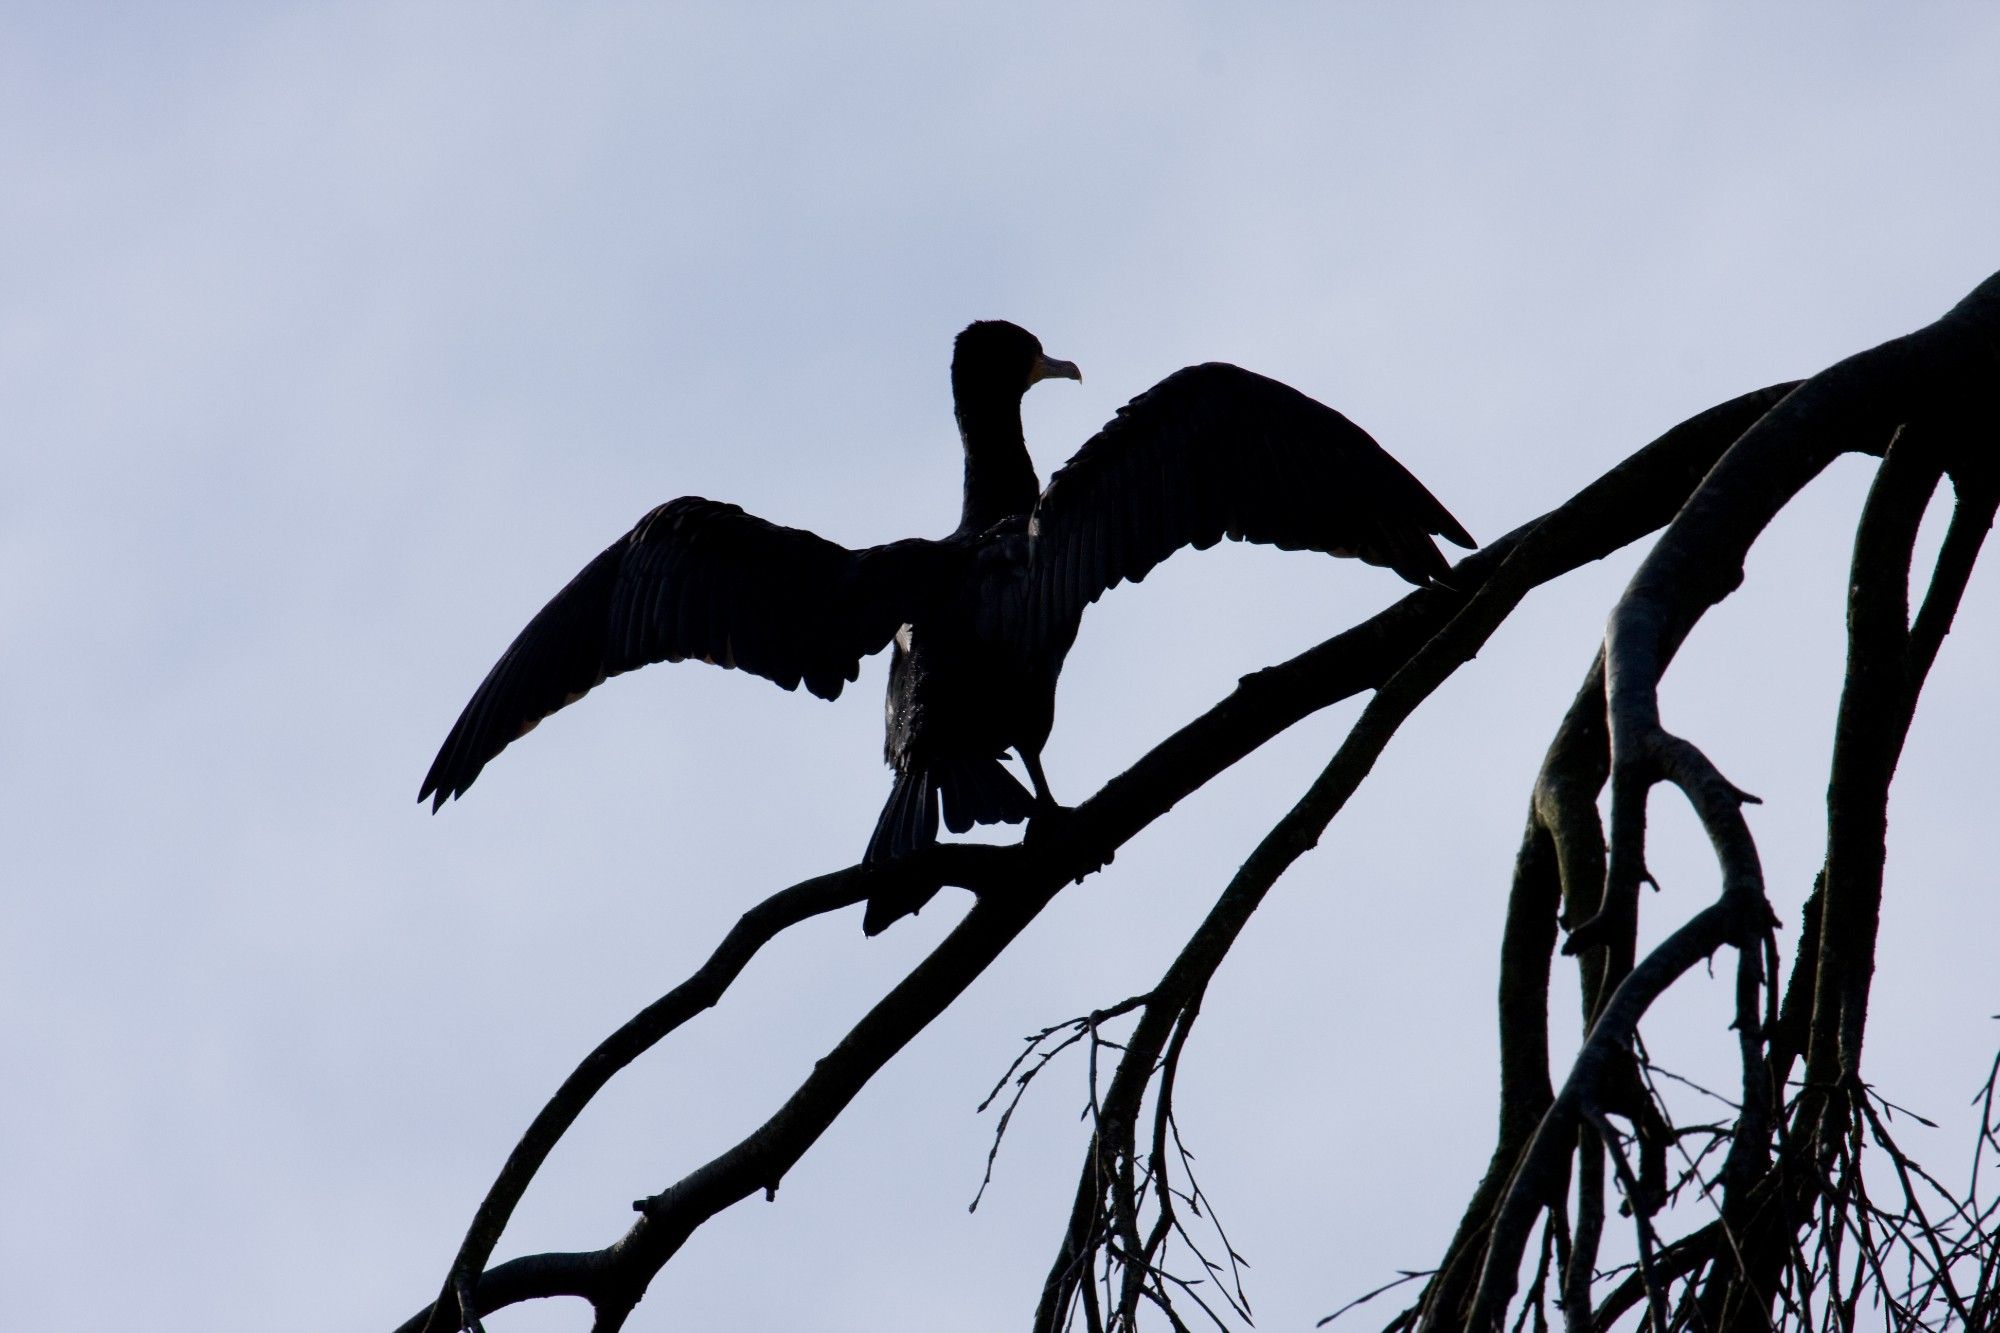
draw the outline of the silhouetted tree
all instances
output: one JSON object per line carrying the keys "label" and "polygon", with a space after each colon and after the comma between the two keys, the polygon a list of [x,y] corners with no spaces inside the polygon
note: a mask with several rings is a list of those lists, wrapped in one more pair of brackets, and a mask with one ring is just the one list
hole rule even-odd
{"label": "silhouetted tree", "polygon": [[[747,912],[702,967],[593,1050],[535,1119],[479,1209],[437,1300],[403,1331],[472,1328],[483,1313],[540,1296],[584,1297],[600,1330],[616,1330],[691,1233],[723,1208],[776,1186],[875,1073],[963,992],[1057,894],[1185,797],[1303,717],[1365,691],[1371,699],[1325,769],[1246,860],[1151,990],[1042,1033],[1002,1082],[1016,1100],[1053,1055],[1082,1042],[1107,1058],[1109,1082],[1092,1088],[1092,1136],[1032,1328],[1132,1329],[1147,1311],[1175,1330],[1197,1309],[1222,1327],[1245,1310],[1231,1252],[1193,1178],[1174,1117],[1175,1078],[1210,979],[1277,878],[1323,834],[1404,720],[1477,652],[1531,590],[1665,527],[1611,612],[1606,636],[1535,780],[1500,947],[1500,1119],[1490,1164],[1440,1262],[1390,1329],[1629,1329],[2000,1328],[2000,1201],[1938,1181],[1897,1147],[1861,1068],[1882,888],[1889,786],[1922,686],[1954,616],[2000,497],[2000,274],[1930,326],[1844,360],[1808,380],[1748,392],[1677,425],[1561,505],[1466,558],[1447,589],[1423,589],[1291,660],[1258,672],[1089,798],[1055,835],[1014,846],[940,845],[888,866],[851,867],[783,889]],[[610,1076],[720,997],[763,944],[798,922],[884,894],[951,885],[977,895],[959,925],[851,1029],[767,1122],[663,1192],[640,1201],[630,1232],[606,1249],[489,1261],[512,1210],[553,1147]],[[1853,451],[1882,459],[1856,526],[1848,615],[1848,657],[1831,765],[1826,853],[1786,972],[1741,791],[1660,718],[1658,685],[1699,618],[1741,584],[1745,556],[1766,525],[1834,458]],[[1675,1124],[1637,1024],[1669,987],[1725,950],[1736,966],[1733,1046],[1741,1080],[1714,1123]],[[1720,890],[1642,957],[1637,947],[1650,789],[1664,783],[1683,794],[1712,843]],[[1558,945],[1580,971],[1584,1039],[1567,1072],[1552,1075],[1548,1039],[1550,986]],[[1948,480],[1956,507],[1913,617],[1912,550],[1926,506]],[[1605,1272],[1598,1266],[1612,1184],[1635,1231],[1637,1262]],[[2000,1121],[1989,1082],[1977,1160],[2000,1153]],[[1890,1198],[1873,1196],[1863,1152],[1889,1163]]]}

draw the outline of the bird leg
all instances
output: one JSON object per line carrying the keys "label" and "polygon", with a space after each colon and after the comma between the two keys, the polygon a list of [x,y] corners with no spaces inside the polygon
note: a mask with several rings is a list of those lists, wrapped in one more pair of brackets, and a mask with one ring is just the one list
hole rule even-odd
{"label": "bird leg", "polygon": [[[1042,767],[1039,751],[1018,749],[1034,788],[1035,807],[1024,841],[1043,844],[1068,837],[1075,831],[1077,823],[1075,810],[1061,805],[1054,796]],[[1114,857],[1113,849],[1081,848],[1086,865],[1074,882],[1081,883],[1083,878],[1111,863]]]}
{"label": "bird leg", "polygon": [[1037,809],[1037,816],[1045,812],[1063,809],[1054,797],[1042,767],[1039,751],[1019,750],[1020,755],[1032,782]]}

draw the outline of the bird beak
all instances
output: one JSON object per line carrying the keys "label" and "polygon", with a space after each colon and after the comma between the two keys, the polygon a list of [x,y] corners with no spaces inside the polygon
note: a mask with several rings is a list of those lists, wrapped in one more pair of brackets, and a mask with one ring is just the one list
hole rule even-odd
{"label": "bird beak", "polygon": [[1030,385],[1048,378],[1066,378],[1081,382],[1082,376],[1080,369],[1072,362],[1056,360],[1045,355],[1039,355],[1030,373],[1029,380]]}

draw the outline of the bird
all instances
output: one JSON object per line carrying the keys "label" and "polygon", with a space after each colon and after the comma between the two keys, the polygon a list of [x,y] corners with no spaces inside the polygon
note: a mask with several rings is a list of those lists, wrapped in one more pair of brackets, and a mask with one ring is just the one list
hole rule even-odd
{"label": "bird", "polygon": [[[689,495],[656,507],[586,566],[531,619],[480,683],[441,746],[418,794],[435,811],[466,792],[490,760],[545,719],[611,677],[652,663],[696,660],[749,672],[832,701],[857,677],[863,659],[890,645],[883,756],[894,774],[890,792],[863,853],[863,864],[889,864],[937,841],[939,821],[954,834],[991,824],[1062,815],[1040,760],[1053,726],[1057,681],[1087,606],[1121,582],[1137,582],[1176,550],[1232,539],[1362,559],[1421,587],[1447,586],[1450,567],[1433,537],[1470,549],[1476,542],[1425,486],[1345,415],[1276,380],[1220,361],[1185,367],[1130,401],[1041,487],[1025,443],[1020,406],[1028,389],[1048,379],[1082,380],[1076,364],[1047,356],[1035,335],[1006,320],[977,320],[956,336],[949,373],[964,462],[959,525],[943,539],[908,538],[858,550],[751,515],[735,505]],[[872,935],[923,902],[906,897],[872,904],[864,928]],[[1002,760],[1012,749],[1033,786],[1027,791]]]}

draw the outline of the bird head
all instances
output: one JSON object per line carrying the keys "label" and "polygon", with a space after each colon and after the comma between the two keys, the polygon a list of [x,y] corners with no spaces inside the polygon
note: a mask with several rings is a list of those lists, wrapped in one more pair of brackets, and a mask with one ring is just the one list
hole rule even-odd
{"label": "bird head", "polygon": [[987,320],[971,323],[956,339],[952,364],[952,382],[958,395],[980,397],[1006,396],[1017,399],[1036,382],[1048,378],[1066,378],[1081,381],[1081,372],[1074,363],[1052,359],[1045,354],[1038,339],[1026,330],[1008,321]]}

